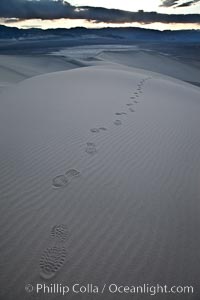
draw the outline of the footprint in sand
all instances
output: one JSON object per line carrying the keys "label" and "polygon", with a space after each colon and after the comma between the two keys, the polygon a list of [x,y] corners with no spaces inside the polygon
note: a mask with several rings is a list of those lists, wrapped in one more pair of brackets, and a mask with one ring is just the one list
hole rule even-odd
{"label": "footprint in sand", "polygon": [[39,266],[40,264],[40,276],[44,279],[49,279],[53,278],[56,274],[64,265],[66,261],[66,258],[67,252],[65,248],[66,247],[62,247],[54,246],[55,247],[50,247],[44,250],[44,251],[41,256]]}
{"label": "footprint in sand", "polygon": [[51,230],[51,236],[55,242],[59,242],[64,243],[67,239],[69,234],[67,226],[64,224],[57,224],[59,225],[54,225]]}
{"label": "footprint in sand", "polygon": [[135,99],[135,96],[131,96],[130,99]]}
{"label": "footprint in sand", "polygon": [[66,175],[59,175],[54,178],[53,178],[52,182],[52,186],[55,188],[61,188],[67,186],[73,178],[78,177],[80,175],[80,171],[79,171],[75,169],[70,169],[64,174]]}
{"label": "footprint in sand", "polygon": [[52,184],[54,188],[61,188],[66,186],[69,182],[69,180],[63,175],[59,175],[55,177],[54,177],[52,181]]}
{"label": "footprint in sand", "polygon": [[95,128],[93,128],[89,130],[93,133],[99,133],[99,129]]}
{"label": "footprint in sand", "polygon": [[92,155],[96,153],[97,153],[96,145],[94,143],[88,142],[87,145],[86,150],[85,150],[88,154]]}
{"label": "footprint in sand", "polygon": [[65,172],[65,175],[69,181],[74,178],[80,176],[80,171],[79,171],[75,169],[69,169],[69,170]]}
{"label": "footprint in sand", "polygon": [[118,113],[120,112],[118,112],[114,114],[118,116],[125,115],[127,115],[127,113],[123,112]]}
{"label": "footprint in sand", "polygon": [[136,103],[136,104],[140,102],[135,100],[134,103]]}
{"label": "footprint in sand", "polygon": [[122,124],[121,120],[115,120],[114,123],[116,126],[122,125]]}
{"label": "footprint in sand", "polygon": [[125,105],[129,106],[133,106],[133,103],[128,103]]}
{"label": "footprint in sand", "polygon": [[131,112],[135,112],[135,110],[131,107],[129,107],[129,111]]}
{"label": "footprint in sand", "polygon": [[103,127],[100,127],[99,130],[102,131],[107,131],[107,128]]}

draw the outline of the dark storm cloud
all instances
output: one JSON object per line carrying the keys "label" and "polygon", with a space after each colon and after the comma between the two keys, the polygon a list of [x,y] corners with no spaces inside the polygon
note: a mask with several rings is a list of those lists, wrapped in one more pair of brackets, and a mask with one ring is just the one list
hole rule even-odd
{"label": "dark storm cloud", "polygon": [[141,10],[142,11],[134,12],[130,12],[118,10],[110,9],[100,8],[82,7],[86,9],[86,10],[81,12],[82,14],[81,16],[86,19],[89,20],[97,22],[116,23],[123,23],[127,22],[129,23],[133,22],[146,23],[152,23],[156,22],[167,23],[200,23],[200,15],[198,14],[178,15],[174,14],[168,15],[170,14],[161,14],[154,12],[145,12]]}
{"label": "dark storm cloud", "polygon": [[[30,1],[24,0],[0,0],[0,18],[14,19],[14,18],[19,20],[34,19],[51,20],[63,18],[76,19],[84,19],[98,23],[98,22],[113,23],[132,23],[130,22],[149,23],[159,22],[166,23],[200,23],[200,14],[190,14],[186,15],[170,14],[162,14],[154,12],[146,12],[142,11],[134,12],[126,11],[115,9],[108,9],[100,7],[93,7],[87,6],[77,7],[73,6],[66,2],[62,0],[55,1],[49,0],[44,0],[38,1],[34,0]],[[175,3],[176,1],[172,1]]]}
{"label": "dark storm cloud", "polygon": [[61,0],[56,1],[50,0],[31,0],[33,1],[27,0],[0,0],[0,17],[10,18],[29,19],[34,19],[32,18],[41,19],[57,19],[62,18],[69,17],[74,14],[74,7],[72,6],[68,3]]}
{"label": "dark storm cloud", "polygon": [[183,1],[177,0],[162,0],[162,2],[161,6],[164,7],[172,7],[176,8],[181,7],[186,7],[191,6],[199,2],[200,4],[200,0],[193,0],[182,3],[181,2]]}

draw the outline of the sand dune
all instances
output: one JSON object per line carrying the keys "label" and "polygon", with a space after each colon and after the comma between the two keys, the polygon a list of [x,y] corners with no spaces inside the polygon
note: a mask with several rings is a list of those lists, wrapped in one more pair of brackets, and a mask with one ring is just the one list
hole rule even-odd
{"label": "sand dune", "polygon": [[[26,80],[7,90],[2,92],[0,116],[1,154],[0,158],[1,236],[0,250],[2,263],[0,276],[1,288],[1,299],[30,299],[30,295],[24,291],[24,285],[28,283],[55,282],[71,284],[75,282],[103,284],[117,282],[127,285],[132,284],[154,283],[178,285],[194,285],[197,295],[177,295],[176,299],[195,299],[200,291],[199,284],[200,237],[198,230],[200,223],[200,191],[199,187],[200,171],[200,101],[200,92],[198,88],[176,81],[155,77],[147,72],[110,64],[112,65],[89,67],[43,75]],[[56,295],[42,295],[35,299],[61,299]],[[103,299],[122,299],[120,295],[110,295],[106,294]],[[97,299],[92,295],[80,295],[80,299]],[[175,299],[165,295],[162,295],[162,299]],[[134,299],[141,299],[141,296],[135,294]],[[127,295],[126,299],[132,299],[133,295]],[[74,294],[69,299],[77,298]],[[142,299],[149,299],[145,294]]]}
{"label": "sand dune", "polygon": [[79,67],[76,62],[72,62],[68,60],[61,56],[45,55],[38,55],[0,55],[0,82],[16,83],[28,78],[41,74],[53,72],[63,70],[73,69]]}
{"label": "sand dune", "polygon": [[172,57],[157,53],[152,51],[147,51],[135,50],[133,51],[104,51],[97,56],[103,60],[107,60],[110,62],[114,62],[133,67],[143,69],[173,77],[182,80],[195,83],[200,84],[200,71],[197,67],[184,63],[179,60]]}
{"label": "sand dune", "polygon": [[198,86],[200,85],[200,72],[196,61],[196,66],[191,64],[189,65],[187,60],[183,62],[179,59],[153,51],[140,49],[139,46],[115,45],[111,51],[110,45],[95,46],[70,47],[47,54],[11,55],[0,55],[0,90],[8,85],[17,83],[29,78],[42,74],[72,69],[81,67],[94,66],[104,66],[112,64],[121,64],[124,68],[125,66],[129,67],[138,68],[138,71],[142,70],[153,72],[159,76],[161,74],[185,81]]}

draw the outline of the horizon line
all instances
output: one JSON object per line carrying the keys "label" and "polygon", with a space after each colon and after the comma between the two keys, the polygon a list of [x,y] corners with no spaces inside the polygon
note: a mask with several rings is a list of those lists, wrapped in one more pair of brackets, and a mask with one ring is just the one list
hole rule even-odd
{"label": "horizon line", "polygon": [[9,26],[2,24],[0,24],[0,27],[5,27],[10,29],[25,30],[29,30],[34,29],[43,31],[54,30],[70,30],[77,29],[94,30],[111,29],[115,30],[120,29],[137,29],[149,31],[156,31],[160,32],[173,31],[171,32],[178,31],[199,31],[200,33],[200,29],[166,29],[162,30],[156,29],[147,28],[134,26],[120,27],[115,27],[109,26],[93,28],[89,27],[82,26],[78,26],[67,28],[63,27],[53,28],[46,28],[34,27],[21,28],[14,26]]}

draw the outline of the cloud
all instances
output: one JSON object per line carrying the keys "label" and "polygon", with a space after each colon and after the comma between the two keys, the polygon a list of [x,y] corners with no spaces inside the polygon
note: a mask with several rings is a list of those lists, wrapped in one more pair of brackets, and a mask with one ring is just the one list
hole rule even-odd
{"label": "cloud", "polygon": [[[146,23],[144,24],[157,22],[166,23],[200,23],[200,14],[189,14],[185,15],[181,14],[162,14],[154,12],[145,12],[142,10],[135,12],[126,11],[115,9],[109,9],[101,7],[82,6],[76,7],[63,0],[4,0],[0,0],[0,18],[15,19],[23,20],[32,19],[52,20],[64,18],[69,19],[83,19],[98,23],[98,22],[113,23],[131,23],[133,22]],[[165,0],[163,3],[167,1],[168,5],[177,2],[173,0]]]}
{"label": "cloud", "polygon": [[172,7],[176,8],[185,7],[191,6],[195,4],[200,3],[200,0],[193,0],[182,3],[179,3],[182,1],[178,0],[162,0],[162,4],[159,6],[164,7]]}
{"label": "cloud", "polygon": [[168,24],[169,23],[200,23],[200,15],[198,14],[182,15],[170,14],[172,15],[166,14],[162,14],[154,12],[145,12],[141,10],[137,12],[130,12],[118,10],[101,8],[97,8],[85,7],[86,11],[82,11],[82,17],[83,17],[88,20],[97,22],[116,23],[129,23],[133,22],[146,23],[152,23],[159,22]]}
{"label": "cloud", "polygon": [[184,3],[178,5],[175,7],[188,7],[195,4],[200,3],[200,0],[194,0],[192,1],[188,1]]}
{"label": "cloud", "polygon": [[178,0],[163,0],[161,5],[159,6],[166,7],[171,7],[176,5],[177,3],[178,5]]}
{"label": "cloud", "polygon": [[192,5],[193,3],[193,1],[190,1],[183,3],[175,7],[187,7]]}
{"label": "cloud", "polygon": [[38,0],[0,0],[0,17],[10,18],[29,19],[57,19],[62,18],[69,17],[74,14],[74,7],[72,6],[68,3],[63,0]]}

